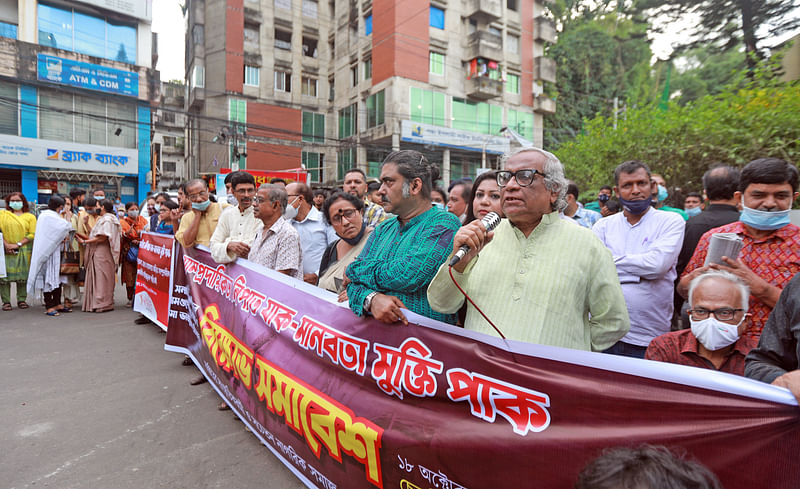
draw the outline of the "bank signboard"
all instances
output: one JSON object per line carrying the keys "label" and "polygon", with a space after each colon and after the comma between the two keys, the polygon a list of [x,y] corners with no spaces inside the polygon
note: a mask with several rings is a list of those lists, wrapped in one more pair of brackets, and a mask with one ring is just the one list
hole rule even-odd
{"label": "bank signboard", "polygon": [[138,97],[139,89],[138,73],[53,56],[39,53],[37,61],[37,70],[38,80],[51,82],[86,89],[99,91],[119,95]]}
{"label": "bank signboard", "polygon": [[138,174],[138,149],[111,147],[104,146],[2,135],[0,139],[0,164],[16,165],[30,167],[46,168],[65,171],[96,172],[122,174]]}
{"label": "bank signboard", "polygon": [[487,154],[501,154],[509,152],[509,140],[504,137],[466,131],[416,122],[403,119],[401,123],[401,137],[402,141],[434,146],[446,147],[481,152],[485,149]]}

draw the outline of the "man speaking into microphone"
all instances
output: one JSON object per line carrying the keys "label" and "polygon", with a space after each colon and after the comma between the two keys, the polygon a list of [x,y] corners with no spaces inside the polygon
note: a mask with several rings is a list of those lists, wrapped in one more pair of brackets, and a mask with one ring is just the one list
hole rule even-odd
{"label": "man speaking into microphone", "polygon": [[[497,183],[501,187],[503,212],[506,217],[494,231],[487,232],[484,223],[476,220],[460,228],[454,238],[452,256],[465,244],[470,250],[452,266],[452,275],[461,287],[506,338],[519,341],[600,352],[612,345],[629,331],[629,321],[626,306],[611,254],[591,231],[559,218],[559,211],[564,208],[567,183],[561,163],[555,155],[537,148],[523,148],[505,160],[504,170],[497,172]],[[444,313],[454,313],[466,300],[451,278],[449,258],[440,268],[428,288],[428,299],[432,309]],[[481,315],[472,304],[468,304],[464,328],[496,336],[500,334]]]}

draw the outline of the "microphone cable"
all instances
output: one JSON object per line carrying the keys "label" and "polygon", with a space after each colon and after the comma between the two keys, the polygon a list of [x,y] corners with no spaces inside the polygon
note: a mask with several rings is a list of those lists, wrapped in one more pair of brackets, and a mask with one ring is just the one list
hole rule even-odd
{"label": "microphone cable", "polygon": [[453,265],[449,265],[448,269],[449,273],[451,279],[458,289],[464,296],[469,302],[481,315],[494,329],[500,336],[503,340],[507,340],[505,336],[500,330],[488,317],[475,303],[463,289],[460,285],[456,280],[453,274]]}

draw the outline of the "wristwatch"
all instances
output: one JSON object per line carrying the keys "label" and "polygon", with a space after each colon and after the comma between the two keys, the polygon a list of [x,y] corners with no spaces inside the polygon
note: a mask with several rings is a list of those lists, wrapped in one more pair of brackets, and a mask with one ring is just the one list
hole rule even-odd
{"label": "wristwatch", "polygon": [[21,242],[17,242],[17,246],[20,247],[24,246],[22,245],[24,244],[20,241]]}
{"label": "wristwatch", "polygon": [[363,305],[363,309],[368,312],[369,312],[371,307],[371,303],[373,299],[377,294],[377,292],[375,291],[369,294],[365,297]]}

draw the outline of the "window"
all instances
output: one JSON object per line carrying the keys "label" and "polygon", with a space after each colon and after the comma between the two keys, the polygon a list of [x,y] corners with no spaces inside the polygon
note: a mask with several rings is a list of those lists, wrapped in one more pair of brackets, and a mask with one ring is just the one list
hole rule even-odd
{"label": "window", "polygon": [[479,103],[453,97],[452,102],[452,128],[457,129],[486,134],[497,134],[503,125],[503,107],[484,103]]}
{"label": "window", "polygon": [[357,103],[355,103],[339,111],[339,138],[343,138],[351,136],[356,133],[357,125]]}
{"label": "window", "polygon": [[511,109],[508,112],[508,127],[514,130],[525,138],[531,141],[533,140],[533,114]]}
{"label": "window", "polygon": [[301,154],[302,164],[307,171],[311,182],[319,183],[321,180],[324,155],[319,153],[305,152],[304,150]]}
{"label": "window", "polygon": [[195,87],[204,87],[204,66],[194,65],[193,70],[193,77],[192,77]]}
{"label": "window", "polygon": [[506,48],[509,53],[519,54],[520,50],[520,37],[517,35],[508,33],[506,37],[507,48]]}
{"label": "window", "polygon": [[274,87],[276,91],[291,92],[291,73],[285,71],[275,70],[275,83]]}
{"label": "window", "polygon": [[[118,147],[136,148],[136,105],[130,103],[85,96],[64,94],[61,91],[39,88],[39,138]],[[118,129],[122,130],[117,134]]]}
{"label": "window", "polygon": [[488,32],[494,36],[495,36],[500,39],[501,44],[502,42],[502,31],[498,28],[491,25],[487,27]]}
{"label": "window", "polygon": [[487,77],[491,79],[500,80],[501,78],[501,65],[495,61],[484,59],[486,58],[475,58],[469,62],[469,78],[474,77]]}
{"label": "window", "polygon": [[302,41],[302,47],[303,55],[309,57],[313,58],[317,58],[318,54],[317,50],[318,40],[310,37],[303,36]]}
{"label": "window", "polygon": [[176,119],[176,116],[174,112],[168,111],[164,111],[166,112],[162,112],[162,119],[164,123],[175,123]]}
{"label": "window", "polygon": [[252,47],[257,48],[259,45],[259,29],[256,25],[256,27],[245,27],[243,32],[244,36],[244,43],[245,47]]}
{"label": "window", "polygon": [[302,0],[302,13],[304,17],[314,18],[318,18],[318,2],[315,0]]}
{"label": "window", "polygon": [[328,84],[329,82],[329,101],[333,101],[335,98],[335,78],[333,77],[329,77]]}
{"label": "window", "polygon": [[172,136],[163,136],[163,140],[164,146],[173,147],[177,146],[176,145],[176,137]]}
{"label": "window", "polygon": [[260,82],[260,68],[255,66],[244,65],[244,85],[251,86],[259,86]]}
{"label": "window", "polygon": [[355,64],[351,66],[350,71],[351,84],[352,88],[357,86],[359,82],[358,71],[358,66],[359,65]]}
{"label": "window", "polygon": [[410,118],[412,121],[441,126],[446,126],[445,113],[445,97],[443,93],[411,87],[410,94]]}
{"label": "window", "polygon": [[335,43],[334,41],[330,41],[329,44],[329,56],[331,60],[335,59]]}
{"label": "window", "polygon": [[365,35],[369,36],[370,35],[372,34],[372,27],[373,29],[372,20],[372,14],[369,15],[364,18],[365,31]]}
{"label": "window", "polygon": [[317,97],[318,89],[318,81],[316,78],[306,77],[305,76],[301,78],[301,93],[306,96]]}
{"label": "window", "polygon": [[162,164],[162,172],[165,173],[175,173],[177,168],[177,163],[173,161],[163,161]]}
{"label": "window", "polygon": [[13,39],[17,39],[17,25],[4,22],[0,22],[0,37],[4,37]]}
{"label": "window", "polygon": [[284,31],[279,29],[275,29],[275,47],[279,49],[291,50],[291,31]]}
{"label": "window", "polygon": [[303,111],[302,114],[302,140],[308,142],[324,143],[325,139],[325,115],[321,114]]}
{"label": "window", "polygon": [[275,0],[274,4],[275,8],[279,8],[287,10],[291,10],[292,6],[292,0]]}
{"label": "window", "polygon": [[8,100],[7,102],[0,103],[0,134],[18,135],[19,105],[18,90],[16,85],[0,81],[0,98]]}
{"label": "window", "polygon": [[364,78],[366,80],[370,79],[372,76],[372,61],[371,57],[369,57],[364,60],[363,64]]}
{"label": "window", "polygon": [[445,54],[429,51],[429,69],[430,73],[443,76],[445,72]]}
{"label": "window", "polygon": [[509,10],[518,11],[518,0],[506,0],[507,7]]}
{"label": "window", "polygon": [[381,169],[382,163],[386,156],[390,153],[390,149],[367,148],[366,153],[367,165],[366,174],[368,178],[379,178]]}
{"label": "window", "polygon": [[378,126],[384,124],[385,108],[384,90],[381,91],[369,96],[366,100],[367,124],[369,128]]}
{"label": "window", "polygon": [[195,24],[192,29],[192,33],[193,43],[201,45],[204,43],[204,26],[201,24]]}
{"label": "window", "polygon": [[443,30],[445,25],[445,15],[444,10],[433,6],[431,6],[430,9],[429,19],[429,23],[430,27],[434,27]]}
{"label": "window", "polygon": [[471,34],[477,31],[477,21],[473,19],[469,19],[468,24],[468,33]]}
{"label": "window", "polygon": [[348,149],[337,151],[337,180],[343,180],[346,173],[349,170],[355,165],[356,161],[356,152],[355,148],[348,148]]}
{"label": "window", "polygon": [[77,52],[89,55],[134,64],[136,59],[137,33],[136,26],[99,16],[92,15],[66,8],[61,8],[39,3],[37,11],[38,17],[39,43],[46,46]]}
{"label": "window", "polygon": [[520,79],[519,75],[509,73],[507,76],[506,87],[506,93],[519,94],[520,92]]}

